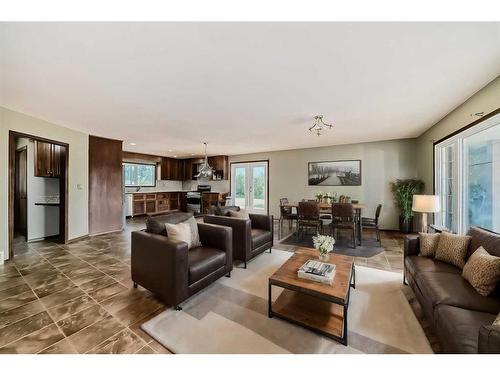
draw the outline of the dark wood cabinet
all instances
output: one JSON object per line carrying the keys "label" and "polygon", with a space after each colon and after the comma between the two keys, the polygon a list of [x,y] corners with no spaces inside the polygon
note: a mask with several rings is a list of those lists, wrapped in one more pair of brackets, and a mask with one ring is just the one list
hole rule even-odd
{"label": "dark wood cabinet", "polygon": [[34,167],[35,171],[35,176],[40,177],[61,177],[61,152],[62,146],[61,146],[47,142],[39,141],[35,141],[35,151],[34,155],[35,159]]}
{"label": "dark wood cabinet", "polygon": [[181,200],[182,200],[181,196],[186,194],[176,192],[164,192],[160,193],[146,193],[148,194],[136,193],[133,194],[133,215],[154,214],[180,209],[182,204]]}
{"label": "dark wood cabinet", "polygon": [[184,164],[183,160],[179,160],[174,158],[163,157],[161,161],[161,180],[175,180],[180,181],[184,180]]}
{"label": "dark wood cabinet", "polygon": [[[189,159],[179,159],[164,157],[162,157],[160,165],[161,169],[161,180],[169,180],[184,181],[194,179],[194,177],[197,173],[197,166],[205,162],[203,158]],[[213,180],[229,180],[229,167],[228,156],[221,155],[207,158],[209,163],[215,170]]]}
{"label": "dark wood cabinet", "polygon": [[211,206],[217,206],[219,201],[219,193],[205,192],[203,193],[202,194],[202,213],[207,215]]}

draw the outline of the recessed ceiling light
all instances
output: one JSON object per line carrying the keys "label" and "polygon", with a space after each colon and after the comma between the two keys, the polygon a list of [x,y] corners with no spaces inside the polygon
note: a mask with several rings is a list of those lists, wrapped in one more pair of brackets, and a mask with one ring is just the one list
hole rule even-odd
{"label": "recessed ceiling light", "polygon": [[136,146],[137,144],[133,142],[128,143],[132,146]]}
{"label": "recessed ceiling light", "polygon": [[178,156],[176,155],[172,156],[175,158]]}
{"label": "recessed ceiling light", "polygon": [[191,153],[191,155],[196,155],[193,153]]}
{"label": "recessed ceiling light", "polygon": [[172,152],[171,148],[170,150],[169,148],[168,152]]}

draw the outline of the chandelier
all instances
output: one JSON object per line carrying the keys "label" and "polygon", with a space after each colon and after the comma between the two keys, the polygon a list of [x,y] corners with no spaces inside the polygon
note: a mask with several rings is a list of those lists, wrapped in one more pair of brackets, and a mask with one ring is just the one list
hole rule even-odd
{"label": "chandelier", "polygon": [[315,116],[314,117],[315,121],[314,125],[309,128],[310,133],[311,132],[315,131],[317,135],[320,136],[322,131],[326,129],[330,129],[334,126],[332,124],[328,124],[323,121],[323,115],[317,115]]}
{"label": "chandelier", "polygon": [[208,162],[207,149],[207,143],[203,142],[205,150],[205,157],[204,162],[201,166],[198,172],[200,172],[194,177],[198,178],[203,179],[208,179],[212,177],[214,169],[210,166]]}

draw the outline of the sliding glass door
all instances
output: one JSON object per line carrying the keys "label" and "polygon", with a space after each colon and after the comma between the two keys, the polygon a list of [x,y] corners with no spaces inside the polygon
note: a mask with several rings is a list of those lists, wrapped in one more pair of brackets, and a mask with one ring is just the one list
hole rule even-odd
{"label": "sliding glass door", "polygon": [[231,166],[231,194],[234,204],[251,213],[256,213],[267,214],[267,198],[268,162],[252,162],[250,163],[233,163]]}
{"label": "sliding glass door", "polygon": [[435,145],[435,193],[441,196],[442,211],[436,217],[437,223],[459,233],[465,233],[471,225],[479,226],[493,231],[500,232],[500,115],[496,115],[442,142]]}

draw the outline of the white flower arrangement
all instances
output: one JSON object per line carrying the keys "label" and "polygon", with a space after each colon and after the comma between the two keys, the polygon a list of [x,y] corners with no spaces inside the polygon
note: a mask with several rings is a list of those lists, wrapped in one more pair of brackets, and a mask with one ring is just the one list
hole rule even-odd
{"label": "white flower arrangement", "polygon": [[326,235],[320,235],[319,233],[315,236],[313,236],[313,242],[314,248],[318,250],[319,251],[321,255],[323,255],[327,254],[333,250],[333,247],[335,243],[335,241],[334,237]]}

